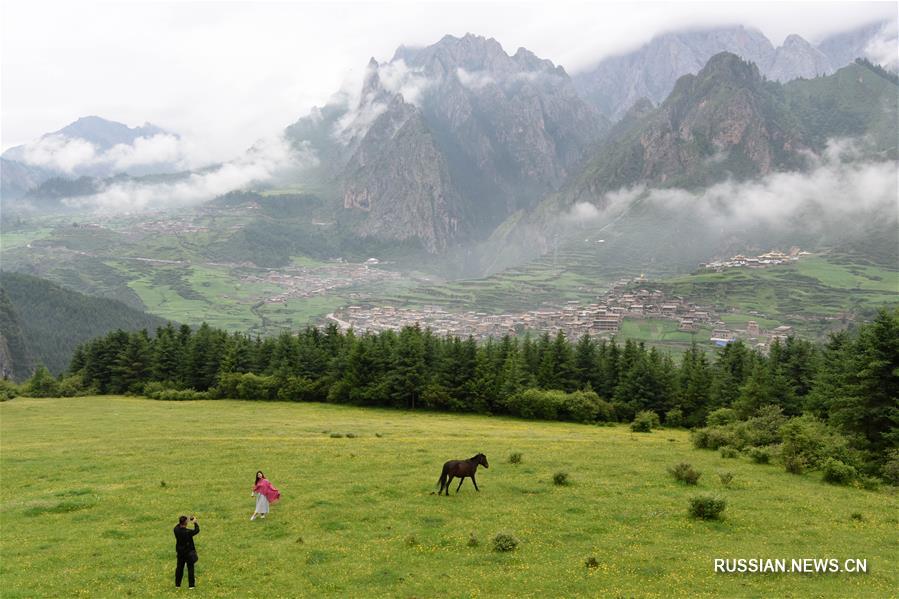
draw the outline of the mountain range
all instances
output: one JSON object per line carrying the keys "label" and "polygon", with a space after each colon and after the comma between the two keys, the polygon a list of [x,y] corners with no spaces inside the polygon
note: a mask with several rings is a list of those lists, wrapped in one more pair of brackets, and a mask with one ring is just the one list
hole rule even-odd
{"label": "mountain range", "polygon": [[[583,200],[601,207],[603,193],[633,185],[697,187],[726,179],[740,180],[777,172],[801,170],[836,137],[865,138],[865,151],[879,159],[896,159],[896,77],[870,63],[851,63],[853,55],[871,53],[889,32],[886,24],[875,24],[825,39],[816,46],[793,34],[777,48],[760,32],[742,26],[666,33],[628,54],[612,57],[573,77],[562,67],[521,47],[509,55],[496,40],[475,35],[447,36],[427,47],[400,47],[386,63],[371,59],[359,88],[344,91],[285,129],[284,137],[297,152],[316,157],[296,181],[302,185],[314,180],[339,207],[338,218],[360,238],[416,245],[433,255],[507,231],[526,214],[528,223],[547,217],[547,206],[563,209]],[[177,157],[176,136],[150,124],[135,128],[88,116],[29,145],[12,148],[3,154],[3,197],[13,193],[35,202],[96,191],[99,178],[156,169],[167,172],[175,165],[165,162],[141,163],[133,155],[151,139],[161,144],[160,150],[146,155]],[[87,151],[86,167],[42,159],[61,144],[72,153]]]}
{"label": "mountain range", "polygon": [[137,176],[180,171],[178,163],[181,158],[177,135],[150,123],[135,128],[96,116],[83,117],[56,131],[44,135],[30,143],[12,147],[3,152],[0,165],[2,169],[0,196],[7,200],[20,197],[54,177],[69,179],[81,177],[102,178],[128,173]]}
{"label": "mountain range", "polygon": [[669,32],[657,36],[634,51],[606,58],[593,67],[575,74],[574,82],[580,94],[602,114],[613,120],[619,120],[635,102],[645,98],[656,104],[664,100],[672,90],[676,81],[683,75],[697,73],[713,55],[723,52],[733,53],[755,64],[766,78],[781,82],[830,74],[858,58],[868,58],[881,63],[882,57],[877,49],[882,40],[896,35],[889,22],[878,22],[827,37],[816,46],[798,35],[790,34],[778,48],[760,31],[740,26]]}

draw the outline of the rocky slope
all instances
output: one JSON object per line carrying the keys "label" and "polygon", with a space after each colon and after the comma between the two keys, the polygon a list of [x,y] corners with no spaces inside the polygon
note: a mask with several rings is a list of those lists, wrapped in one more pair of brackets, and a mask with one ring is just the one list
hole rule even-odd
{"label": "rocky slope", "polygon": [[547,193],[557,190],[605,130],[607,123],[578,96],[566,71],[522,48],[509,56],[495,40],[468,34],[461,38],[449,36],[426,48],[399,48],[389,63],[370,62],[359,96],[341,97],[288,128],[287,137],[297,146],[312,146],[324,162],[331,162],[330,176],[342,187],[345,208],[365,213],[358,230],[364,235],[390,239],[418,239],[428,251],[438,252],[454,241],[482,237],[515,210],[530,208]]}
{"label": "rocky slope", "polygon": [[783,85],[765,80],[757,67],[728,52],[714,56],[697,75],[686,75],[679,79],[671,94],[657,109],[645,112],[642,118],[627,117],[612,130],[606,143],[561,195],[569,202],[598,200],[605,192],[633,185],[698,187],[729,178],[739,180],[779,171],[803,169],[811,153],[822,152],[830,138],[869,136],[872,152],[882,158],[896,158],[896,115],[897,85],[862,65],[850,65],[832,76],[808,80],[799,80]]}

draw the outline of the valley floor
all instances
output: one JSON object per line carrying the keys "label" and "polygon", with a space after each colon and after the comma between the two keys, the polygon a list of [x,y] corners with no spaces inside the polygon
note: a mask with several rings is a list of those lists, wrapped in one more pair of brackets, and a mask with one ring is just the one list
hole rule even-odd
{"label": "valley floor", "polygon": [[[91,397],[71,399],[17,399],[0,404],[2,553],[3,598],[44,596],[163,597],[173,593],[174,546],[171,530],[179,514],[197,514],[203,531],[197,536],[199,596],[226,597],[334,596],[447,597],[672,597],[888,597],[899,587],[896,494],[827,485],[817,475],[793,476],[779,469],[692,449],[687,432],[673,429],[638,435],[625,428],[520,421],[506,418],[363,409],[332,405],[220,401],[164,402],[122,397]],[[868,574],[714,574],[714,558],[807,558],[867,558]],[[467,480],[459,494],[441,498],[432,493],[443,461],[486,453],[491,468],[478,470],[479,494]],[[261,468],[284,495],[267,520],[250,522],[252,474]],[[693,521],[685,514],[689,497],[701,492],[717,493],[728,501],[723,522]],[[686,460],[703,473],[697,488],[678,486],[665,469]],[[494,553],[490,539],[503,530],[521,540],[514,553]],[[561,470],[569,474],[570,486],[554,486],[553,475]],[[722,488],[718,472],[733,472],[732,488]],[[512,452],[522,452],[522,464],[507,463]],[[597,567],[584,566],[594,556]]]}

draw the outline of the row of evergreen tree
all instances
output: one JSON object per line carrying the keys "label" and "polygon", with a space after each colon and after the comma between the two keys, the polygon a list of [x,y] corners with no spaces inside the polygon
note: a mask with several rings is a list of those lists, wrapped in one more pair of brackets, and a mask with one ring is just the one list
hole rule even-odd
{"label": "row of evergreen tree", "polygon": [[[335,325],[267,338],[255,338],[202,325],[198,328],[165,326],[154,333],[117,331],[84,344],[75,352],[64,385],[100,394],[141,393],[168,398],[221,397],[317,401],[413,409],[420,408],[592,421],[610,419],[629,421],[640,411],[649,410],[676,425],[703,426],[710,411],[729,407],[745,420],[767,405],[778,406],[786,416],[811,414],[838,428],[871,455],[882,457],[899,444],[899,311],[881,310],[873,322],[834,335],[823,345],[795,338],[772,344],[766,355],[738,341],[719,349],[711,356],[695,345],[677,361],[669,354],[633,341],[597,340],[587,336],[572,342],[562,334],[512,337],[478,343],[472,338],[442,337],[418,326],[373,334],[342,333]],[[576,402],[577,408],[560,405],[547,410],[527,404],[538,401]]]}

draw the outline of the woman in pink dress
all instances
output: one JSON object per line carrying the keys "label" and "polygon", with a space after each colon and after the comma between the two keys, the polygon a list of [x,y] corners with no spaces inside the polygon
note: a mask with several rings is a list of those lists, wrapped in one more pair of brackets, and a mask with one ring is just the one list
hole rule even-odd
{"label": "woman in pink dress", "polygon": [[254,520],[258,517],[264,519],[270,508],[270,504],[276,502],[280,497],[280,492],[270,484],[262,471],[257,471],[252,495],[256,498],[256,505],[255,510],[250,519]]}

